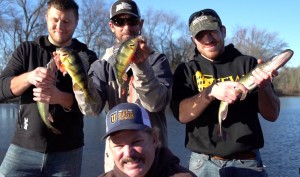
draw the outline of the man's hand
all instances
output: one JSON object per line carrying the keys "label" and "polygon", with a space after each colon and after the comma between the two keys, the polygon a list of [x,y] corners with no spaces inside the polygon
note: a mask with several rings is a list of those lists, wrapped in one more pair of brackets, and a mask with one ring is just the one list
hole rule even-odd
{"label": "man's hand", "polygon": [[[256,69],[252,71],[252,74],[251,79],[258,85],[259,89],[263,89],[268,86],[270,86],[272,81],[274,77],[278,75],[278,72],[275,70],[268,73],[267,73],[261,69],[260,68],[256,68]],[[260,59],[258,61],[259,64],[264,62]]]}
{"label": "man's hand", "polygon": [[47,87],[47,85],[50,85],[54,83],[56,79],[52,72],[46,68],[42,67],[39,67],[34,70],[28,73],[27,80],[27,82],[31,84],[36,86],[37,87]]}
{"label": "man's hand", "polygon": [[219,100],[227,102],[228,104],[232,104],[242,96],[242,94],[247,94],[248,92],[248,91],[245,86],[237,82],[225,81],[226,82],[221,82],[214,84],[211,91],[210,96],[212,96]]}
{"label": "man's hand", "polygon": [[133,63],[138,64],[145,62],[149,56],[152,50],[147,46],[147,42],[145,38],[143,37],[139,37],[138,43],[139,41],[138,47],[136,51],[135,56],[133,62]]}

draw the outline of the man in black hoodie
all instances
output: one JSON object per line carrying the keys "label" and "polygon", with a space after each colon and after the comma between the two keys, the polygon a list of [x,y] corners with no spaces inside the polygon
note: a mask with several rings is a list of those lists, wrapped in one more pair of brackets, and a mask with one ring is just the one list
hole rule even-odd
{"label": "man in black hoodie", "polygon": [[[191,15],[189,19],[189,27],[191,34],[191,38],[195,45],[195,55],[193,59],[186,63],[180,64],[176,69],[174,76],[174,83],[172,93],[171,108],[176,119],[182,123],[186,123],[186,130],[185,147],[192,151],[189,167],[197,176],[213,177],[224,176],[246,177],[265,176],[266,174],[259,153],[259,148],[262,148],[264,143],[263,136],[258,117],[259,112],[265,120],[275,121],[279,114],[280,105],[278,97],[275,94],[271,81],[273,76],[277,72],[267,73],[258,68],[253,70],[258,62],[254,57],[243,55],[230,43],[227,47],[224,44],[226,33],[226,29],[217,13],[211,9],[205,9],[196,12]],[[238,82],[239,78],[253,71],[251,79],[259,86],[249,94],[245,86]],[[221,100],[229,104],[228,114],[226,119],[222,121],[222,126],[219,126],[218,111]],[[240,102],[241,92],[248,94],[244,100]]]}
{"label": "man in black hoodie", "polygon": [[149,116],[145,109],[134,103],[121,103],[110,110],[106,117],[106,133],[102,139],[108,138],[109,148],[111,149],[115,164],[114,169],[100,176],[104,177],[128,177],[126,176],[142,177],[146,176],[153,177],[167,177],[171,176],[190,177],[196,176],[187,169],[179,165],[180,160],[175,156],[171,152],[167,147],[159,147],[157,133],[151,126]]}
{"label": "man in black hoodie", "polygon": [[[14,136],[3,161],[0,167],[0,176],[27,176],[31,177],[36,176],[66,176],[79,177],[81,173],[82,157],[84,141],[83,122],[83,117],[73,91],[72,78],[68,74],[64,76],[61,72],[55,72],[55,67],[51,67],[52,70],[45,68],[48,64],[53,66],[52,58],[57,48],[68,48],[85,56],[82,60],[86,63],[90,64],[97,59],[97,55],[84,44],[72,37],[79,21],[78,4],[73,0],[49,0],[47,4],[46,19],[48,32],[48,36],[40,36],[36,40],[23,42],[18,47],[13,53],[11,58],[5,69],[1,72],[0,79],[0,101],[16,97],[20,97],[20,108],[16,123],[16,127]],[[49,120],[46,115],[42,121],[42,111],[52,116],[52,122],[46,125],[43,120]],[[44,109],[38,108],[37,102],[44,104]]]}

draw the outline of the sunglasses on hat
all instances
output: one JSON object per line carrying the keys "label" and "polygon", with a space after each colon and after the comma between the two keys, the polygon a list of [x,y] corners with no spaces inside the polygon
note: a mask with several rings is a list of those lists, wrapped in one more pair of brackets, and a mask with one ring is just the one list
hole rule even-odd
{"label": "sunglasses on hat", "polygon": [[111,20],[114,25],[120,27],[122,27],[126,25],[131,26],[135,26],[139,24],[140,23],[140,19],[135,17],[136,18],[115,18]]}

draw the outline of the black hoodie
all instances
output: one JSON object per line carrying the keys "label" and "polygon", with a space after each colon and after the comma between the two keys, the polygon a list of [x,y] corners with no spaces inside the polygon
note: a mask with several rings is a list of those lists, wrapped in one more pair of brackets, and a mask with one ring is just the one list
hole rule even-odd
{"label": "black hoodie", "polygon": [[[186,124],[186,131],[185,144],[187,148],[193,152],[225,157],[234,153],[245,152],[263,147],[263,136],[258,117],[258,101],[257,90],[254,90],[252,93],[248,94],[245,100],[236,102],[230,105],[229,108],[227,118],[222,123],[222,127],[226,134],[226,141],[223,140],[219,133],[218,116],[218,111],[220,103],[217,99],[211,102],[209,106],[205,110],[198,118]],[[244,76],[257,66],[257,61],[255,58],[241,54],[232,44],[225,47],[225,51],[217,58],[215,60],[211,61],[198,54],[195,55],[194,59],[186,63],[180,64],[176,69],[174,75],[174,80],[172,94],[172,99],[170,105],[176,119],[179,117],[179,105],[182,100],[196,95],[203,90],[216,82],[233,81],[238,81],[240,77]]]}
{"label": "black hoodie", "polygon": [[[76,100],[74,101],[71,112],[65,111],[61,105],[49,105],[49,111],[54,120],[53,125],[56,128],[61,131],[61,134],[53,134],[45,125],[39,115],[36,102],[33,99],[33,90],[34,86],[30,86],[20,97],[20,108],[16,126],[16,130],[13,138],[12,143],[21,147],[35,151],[42,152],[57,152],[73,150],[83,146],[84,145],[83,122],[83,116],[78,107]],[[56,46],[52,45],[46,36],[42,36],[33,41],[25,42],[21,43],[13,54],[6,68],[2,72],[0,76],[0,100],[9,99],[15,97],[10,90],[10,85],[11,81],[14,77],[33,70],[38,67],[45,66],[49,62],[52,57],[52,53],[56,50]],[[72,88],[72,81],[70,75],[63,76],[61,72],[58,72],[57,80],[59,81],[56,84],[57,88],[64,92],[68,92],[74,94]],[[89,57],[89,62],[90,64],[97,59],[96,54],[92,51],[88,49],[86,45],[73,38],[72,43],[72,49],[76,52],[86,52]]]}

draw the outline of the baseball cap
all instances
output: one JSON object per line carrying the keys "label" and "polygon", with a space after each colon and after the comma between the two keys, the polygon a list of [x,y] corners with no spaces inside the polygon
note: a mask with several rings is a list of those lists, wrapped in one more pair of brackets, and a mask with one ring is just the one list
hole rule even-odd
{"label": "baseball cap", "polygon": [[151,125],[148,113],[146,111],[144,108],[134,103],[121,103],[114,107],[107,113],[106,118],[106,133],[103,137],[102,139],[104,139],[108,136],[115,132],[123,130],[143,130],[147,128],[151,128]]}
{"label": "baseball cap", "polygon": [[189,28],[192,36],[194,37],[200,32],[204,30],[216,30],[218,27],[218,25],[223,25],[219,16],[214,10],[210,9],[204,9],[196,12],[195,12],[190,16],[189,21]]}
{"label": "baseball cap", "polygon": [[139,18],[140,16],[140,11],[137,5],[134,1],[130,0],[118,0],[111,6],[110,13],[110,19],[111,19],[116,16],[120,14],[129,14]]}

